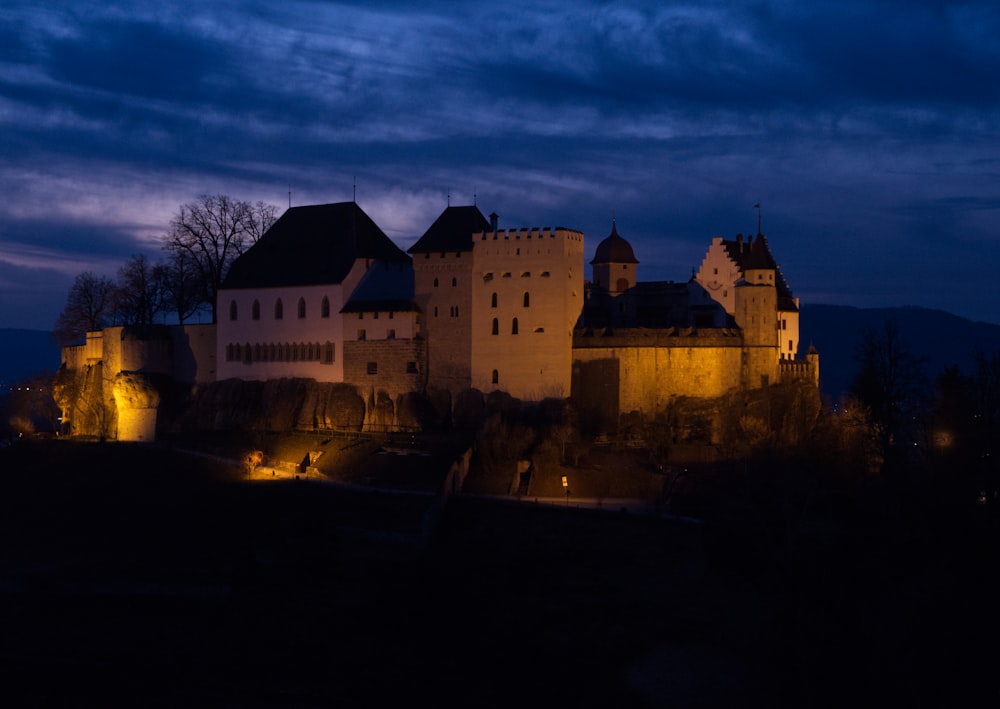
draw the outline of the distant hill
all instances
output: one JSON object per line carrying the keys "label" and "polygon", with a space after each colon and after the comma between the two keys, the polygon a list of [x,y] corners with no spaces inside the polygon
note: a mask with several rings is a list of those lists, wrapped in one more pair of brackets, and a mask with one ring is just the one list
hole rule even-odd
{"label": "distant hill", "polygon": [[801,313],[801,348],[803,352],[813,343],[820,355],[821,390],[834,400],[849,388],[858,365],[854,358],[864,330],[882,331],[887,320],[894,319],[903,340],[916,356],[926,358],[925,372],[931,384],[946,367],[957,365],[965,372],[972,373],[975,353],[993,354],[1000,351],[1000,325],[969,320],[944,311],[917,307],[875,308],[871,309],[832,305],[803,305]]}
{"label": "distant hill", "polygon": [[54,372],[59,368],[61,360],[60,350],[50,332],[38,330],[20,329],[0,329],[0,385],[6,386],[43,371]]}

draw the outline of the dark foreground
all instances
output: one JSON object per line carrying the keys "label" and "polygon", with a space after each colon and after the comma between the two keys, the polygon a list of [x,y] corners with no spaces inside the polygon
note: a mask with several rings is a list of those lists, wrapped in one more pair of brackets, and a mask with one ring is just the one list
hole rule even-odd
{"label": "dark foreground", "polygon": [[0,688],[5,706],[313,707],[318,706],[672,706],[676,707],[987,706],[998,705],[997,526],[990,506],[894,507],[891,499],[814,506],[802,519],[773,519],[754,506],[719,506],[703,524],[473,498],[454,498],[432,529],[424,525],[433,500],[425,496],[354,492],[311,482],[248,484],[209,461],[141,447],[55,442],[17,445],[0,453]]}

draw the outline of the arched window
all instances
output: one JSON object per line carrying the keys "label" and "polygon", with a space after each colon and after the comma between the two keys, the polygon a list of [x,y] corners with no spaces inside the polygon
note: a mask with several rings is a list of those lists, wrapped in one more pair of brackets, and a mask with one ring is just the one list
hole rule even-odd
{"label": "arched window", "polygon": [[491,377],[492,384],[497,384],[499,383],[499,379],[498,370],[493,369],[492,374],[492,379]]}
{"label": "arched window", "polygon": [[499,322],[497,318],[493,318],[492,323],[492,334],[494,335],[498,335],[499,333]]}
{"label": "arched window", "polygon": [[529,307],[530,303],[530,296],[528,292],[525,292],[523,296],[523,307]]}
{"label": "arched window", "polygon": [[435,287],[435,288],[439,286],[439,282],[438,278],[434,278],[433,283],[433,287]]}
{"label": "arched window", "polygon": [[252,319],[256,321],[260,319],[260,305],[259,301],[255,299],[252,305]]}
{"label": "arched window", "polygon": [[229,319],[232,321],[237,321],[238,311],[237,305],[235,301],[231,301],[229,309]]}
{"label": "arched window", "polygon": [[328,297],[324,296],[321,303],[321,318],[329,318],[330,314],[330,303]]}
{"label": "arched window", "polygon": [[435,306],[434,309],[434,317],[437,317],[438,315],[438,306]]}
{"label": "arched window", "polygon": [[515,335],[518,334],[518,320],[517,318],[513,318],[512,323],[512,328],[511,332]]}
{"label": "arched window", "polygon": [[304,319],[306,315],[306,304],[304,298],[300,298],[297,307],[297,314],[299,319]]}
{"label": "arched window", "polygon": [[453,276],[451,284],[453,288],[457,286],[457,278]]}
{"label": "arched window", "polygon": [[249,343],[245,343],[243,347],[243,362],[246,364],[250,364],[252,361],[252,352],[251,347]]}
{"label": "arched window", "polygon": [[283,318],[283,306],[282,299],[278,298],[275,303],[274,310],[274,317],[277,321]]}
{"label": "arched window", "polygon": [[624,278],[617,279],[616,288],[617,291],[624,291],[628,290],[629,286],[628,279]]}
{"label": "arched window", "polygon": [[498,293],[494,292],[491,297],[491,307],[493,308],[497,308],[498,306]]}

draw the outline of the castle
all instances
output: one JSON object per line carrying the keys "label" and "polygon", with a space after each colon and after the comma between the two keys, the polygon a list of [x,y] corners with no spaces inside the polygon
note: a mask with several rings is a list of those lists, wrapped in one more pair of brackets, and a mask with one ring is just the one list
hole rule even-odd
{"label": "castle", "polygon": [[[176,327],[154,342],[132,337],[127,329],[115,328],[88,334],[86,344],[63,349],[64,368],[74,371],[100,363],[119,410],[130,407],[146,413],[119,419],[117,438],[143,441],[155,437],[156,405],[137,391],[136,374],[158,374],[197,387],[225,381],[309,380],[353,386],[368,408],[415,393],[452,401],[468,392],[501,391],[524,401],[572,398],[578,406],[599,408],[611,427],[627,412],[656,413],[674,396],[713,397],[791,380],[818,382],[818,355],[813,351],[798,359],[798,306],[762,234],[734,240],[713,239],[699,270],[686,282],[639,282],[635,252],[614,225],[591,259],[591,278],[586,281],[584,234],[564,227],[500,229],[496,213],[487,220],[476,206],[448,206],[407,252],[402,251],[355,202],[289,208],[257,243],[235,260],[218,293],[217,324]],[[382,425],[398,424],[391,412]]]}

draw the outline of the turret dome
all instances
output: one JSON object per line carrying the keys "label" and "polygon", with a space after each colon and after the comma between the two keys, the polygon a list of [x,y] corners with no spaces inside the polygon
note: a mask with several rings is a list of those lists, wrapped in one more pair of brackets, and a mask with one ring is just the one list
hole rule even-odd
{"label": "turret dome", "polygon": [[590,265],[611,263],[634,264],[638,263],[630,243],[619,235],[614,222],[610,235],[600,242],[596,249],[594,257]]}

